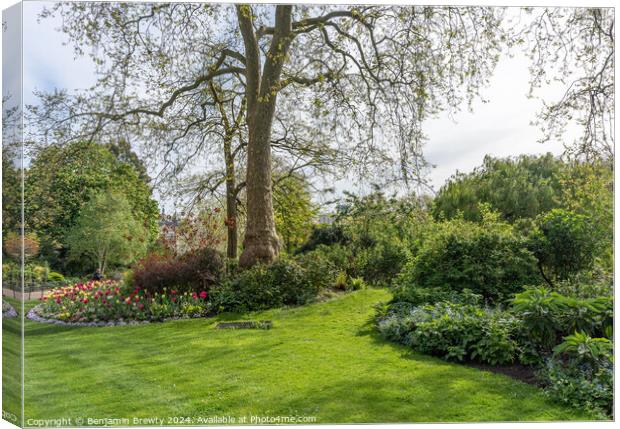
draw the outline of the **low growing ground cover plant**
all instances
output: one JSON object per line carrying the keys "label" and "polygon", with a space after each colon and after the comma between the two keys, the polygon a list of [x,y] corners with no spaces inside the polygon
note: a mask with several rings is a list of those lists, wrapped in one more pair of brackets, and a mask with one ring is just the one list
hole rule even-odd
{"label": "low growing ground cover plant", "polygon": [[553,356],[548,359],[541,373],[543,380],[546,384],[546,393],[551,397],[572,407],[584,408],[592,412],[600,414],[603,418],[607,415],[611,416],[613,409],[613,343],[607,338],[593,338],[582,332],[576,332],[575,334],[565,337],[563,342],[555,347]]}
{"label": "low growing ground cover plant", "polygon": [[138,287],[133,288],[115,281],[91,281],[53,289],[44,295],[38,311],[41,316],[70,322],[91,322],[124,320],[155,321],[173,317],[195,317],[205,315],[209,311],[208,295],[206,291],[181,293],[173,289],[169,290],[165,289],[161,292],[150,293]]}
{"label": "low growing ground cover plant", "polygon": [[514,336],[518,329],[518,320],[508,312],[495,309],[483,308],[475,305],[441,302],[433,305],[417,306],[400,306],[395,313],[390,313],[378,321],[379,331],[387,338],[409,346],[423,353],[440,356],[446,359],[459,361],[468,360],[477,361],[494,365],[514,362],[518,349]]}

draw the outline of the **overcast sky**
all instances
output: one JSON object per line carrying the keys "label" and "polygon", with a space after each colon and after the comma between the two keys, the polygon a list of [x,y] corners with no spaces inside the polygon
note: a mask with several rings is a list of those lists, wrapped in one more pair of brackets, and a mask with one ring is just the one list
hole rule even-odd
{"label": "overcast sky", "polygon": [[[429,175],[436,190],[447,178],[458,170],[464,172],[471,171],[475,166],[480,165],[485,154],[501,156],[550,152],[558,154],[564,150],[560,141],[539,145],[540,131],[530,123],[541,106],[541,100],[527,98],[529,73],[528,68],[529,60],[523,55],[516,52],[514,58],[504,57],[499,63],[489,87],[483,90],[483,96],[489,103],[475,102],[472,114],[466,109],[451,118],[445,114],[424,124],[424,130],[428,138],[425,148],[426,159],[436,166]],[[93,83],[92,66],[87,58],[75,59],[71,46],[64,46],[65,36],[57,31],[58,21],[54,19],[47,19],[37,23],[37,16],[45,2],[24,2],[24,72],[23,79],[25,103],[37,103],[32,93],[36,89],[44,90],[85,88]],[[18,91],[20,81],[3,72],[3,95]],[[540,94],[550,101],[561,95],[561,87],[544,89]],[[16,57],[18,51],[14,48],[7,49],[6,42],[3,52],[4,59]],[[338,183],[336,188],[355,188],[350,179]],[[10,22],[4,36],[5,41],[10,32],[14,31]],[[574,139],[575,133],[565,135],[566,141]]]}

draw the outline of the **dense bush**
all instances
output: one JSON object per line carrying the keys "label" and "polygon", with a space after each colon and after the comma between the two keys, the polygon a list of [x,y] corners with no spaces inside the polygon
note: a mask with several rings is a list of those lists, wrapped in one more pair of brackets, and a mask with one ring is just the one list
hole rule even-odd
{"label": "dense bush", "polygon": [[212,290],[211,297],[213,307],[216,311],[243,312],[279,307],[286,305],[301,305],[311,302],[316,296],[319,290],[319,285],[311,283],[306,275],[306,271],[296,262],[285,259],[281,259],[270,265],[257,265],[240,273],[236,277],[225,281],[219,286]]}
{"label": "dense bush", "polygon": [[606,330],[612,325],[613,311],[613,301],[611,297],[604,297],[585,299],[580,299],[564,296],[544,288],[533,288],[516,295],[511,310],[523,321],[522,342],[531,345],[534,351],[542,354],[549,353],[554,346],[559,343],[561,338],[577,331],[596,336],[603,336]]}
{"label": "dense bush", "polygon": [[294,259],[297,263],[305,269],[306,277],[311,284],[315,285],[320,289],[325,289],[333,286],[335,277],[337,276],[339,268],[333,260],[324,252],[320,250],[322,246],[320,246],[316,249],[296,256]]}
{"label": "dense bush", "polygon": [[403,343],[422,353],[440,356],[450,360],[475,360],[491,364],[504,364],[512,362],[515,358],[518,347],[513,335],[518,329],[518,320],[508,313],[497,310],[486,309],[471,305],[442,302],[421,307],[410,306],[408,312],[401,307],[396,313],[392,313],[380,320],[378,324],[379,330],[386,338]]}
{"label": "dense bush", "polygon": [[443,288],[447,290],[461,291],[466,288],[477,294],[481,295],[488,301],[498,302],[511,297],[525,285],[538,283],[539,277],[534,256],[526,247],[525,241],[515,233],[512,226],[499,222],[495,219],[490,219],[482,225],[461,220],[454,220],[435,224],[433,230],[425,240],[418,255],[406,265],[394,282],[395,286],[402,288]]}
{"label": "dense bush", "polygon": [[555,278],[563,280],[583,270],[592,268],[595,260],[596,251],[600,238],[595,234],[596,228],[586,216],[562,209],[555,209],[540,217],[538,221],[539,227],[537,231],[533,236],[531,243],[534,253],[541,265],[547,268]]}
{"label": "dense bush", "polygon": [[565,338],[563,342],[555,348],[554,356],[548,360],[542,373],[543,379],[546,384],[545,391],[551,397],[572,407],[584,408],[604,415],[611,416],[613,408],[613,344],[606,338],[592,338],[582,333],[576,333]]}
{"label": "dense bush", "polygon": [[134,285],[151,292],[161,292],[165,288],[175,288],[181,291],[188,291],[207,290],[221,280],[225,267],[224,258],[219,252],[209,248],[205,248],[194,252],[185,254],[179,257],[151,255],[137,264],[133,271],[132,281]]}
{"label": "dense bush", "polygon": [[433,288],[422,288],[410,287],[407,285],[400,285],[393,288],[393,302],[402,302],[417,306],[428,304],[433,304],[444,301],[448,302],[477,305],[482,301],[482,296],[477,294],[472,293],[470,289],[464,289],[460,291],[437,287]]}
{"label": "dense bush", "polygon": [[387,285],[402,269],[409,258],[409,253],[405,245],[397,239],[391,240],[382,240],[369,247],[363,248],[358,250],[354,258],[354,270],[356,275],[362,277],[368,282],[375,284]]}
{"label": "dense bush", "polygon": [[312,230],[310,236],[307,240],[299,249],[297,253],[302,253],[314,250],[320,245],[329,246],[336,244],[346,244],[350,241],[350,237],[346,234],[344,228],[340,225],[332,224],[334,225],[317,225]]}

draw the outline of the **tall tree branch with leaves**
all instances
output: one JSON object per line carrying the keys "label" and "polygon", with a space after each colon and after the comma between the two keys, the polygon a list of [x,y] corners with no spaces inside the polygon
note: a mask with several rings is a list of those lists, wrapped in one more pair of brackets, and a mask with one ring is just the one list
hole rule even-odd
{"label": "tall tree branch with leaves", "polygon": [[567,155],[590,161],[614,158],[615,89],[614,78],[615,58],[614,41],[615,27],[614,10],[610,8],[536,8],[527,10],[531,15],[531,21],[521,32],[520,36],[532,61],[531,70],[532,76],[530,92],[533,94],[542,86],[557,80],[566,87],[561,99],[551,102],[545,102],[536,122],[543,131],[543,142],[553,139],[562,140],[568,124],[575,123],[581,127],[582,135],[577,140],[566,145]]}
{"label": "tall tree branch with leaves", "polygon": [[275,260],[279,249],[273,213],[271,167],[275,133],[290,128],[290,122],[279,125],[278,105],[291,99],[303,109],[296,120],[325,131],[341,154],[346,147],[352,165],[360,172],[376,167],[389,171],[396,162],[400,178],[420,183],[426,164],[422,155],[422,121],[443,110],[456,110],[465,102],[471,103],[479,94],[479,89],[486,84],[498,58],[504,36],[501,26],[503,8],[455,7],[247,5],[95,3],[66,3],[50,8],[42,17],[57,13],[63,18],[61,30],[68,35],[78,54],[89,51],[97,66],[98,82],[91,90],[71,95],[60,92],[41,95],[42,105],[31,108],[43,137],[56,139],[136,135],[147,153],[164,153],[164,159],[181,158],[191,161],[196,144],[205,146],[220,121],[210,84],[228,89],[241,86],[246,102],[247,143],[245,184],[247,220],[241,266]]}

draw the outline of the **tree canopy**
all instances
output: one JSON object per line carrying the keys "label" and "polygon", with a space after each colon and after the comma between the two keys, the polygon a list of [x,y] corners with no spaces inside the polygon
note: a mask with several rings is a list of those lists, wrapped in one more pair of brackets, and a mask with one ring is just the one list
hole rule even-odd
{"label": "tree canopy", "polygon": [[76,223],[81,210],[88,205],[97,192],[116,191],[128,200],[134,217],[147,230],[147,241],[154,239],[158,232],[157,222],[159,217],[158,205],[152,198],[151,190],[131,164],[119,161],[106,147],[95,143],[85,142],[77,142],[62,146],[50,146],[39,151],[26,172],[25,183],[25,218],[29,229],[33,230],[50,245],[56,246],[64,244],[64,236]]}
{"label": "tree canopy", "polygon": [[565,166],[563,162],[549,153],[543,156],[524,155],[514,158],[495,158],[488,156],[484,157],[483,165],[468,174],[458,173],[451,177],[445,185],[441,188],[433,202],[433,215],[437,218],[451,219],[461,214],[466,220],[481,221],[480,203],[488,203],[493,210],[499,211],[504,219],[510,221],[525,218],[533,218],[560,205],[561,201],[561,193],[560,172]]}
{"label": "tree canopy", "polygon": [[[247,223],[241,265],[273,260],[278,254],[271,190],[271,152],[275,141],[288,135],[292,125],[305,142],[330,142],[333,148],[349,155],[349,165],[359,171],[381,171],[381,178],[396,174],[406,179],[419,179],[423,170],[421,121],[443,109],[456,109],[464,102],[473,100],[490,75],[501,49],[501,8],[449,7],[250,5],[96,3],[59,4],[43,14],[59,13],[63,20],[62,28],[79,54],[89,53],[97,64],[98,83],[86,92],[70,95],[63,93],[41,94],[43,105],[32,109],[44,136],[63,139],[97,136],[104,140],[121,132],[143,141],[146,153],[163,156],[164,166],[178,160],[182,166],[206,145],[217,126],[213,113],[214,99],[208,88],[211,83],[245,95],[247,136],[246,181]],[[277,98],[295,104],[296,114],[278,108]],[[298,152],[314,160],[312,149]]]}
{"label": "tree canopy", "polygon": [[146,253],[148,242],[144,227],[141,222],[135,219],[130,204],[125,196],[117,192],[103,191],[92,196],[91,201],[82,208],[74,224],[67,233],[66,241],[70,249],[69,254],[71,259],[87,258],[101,273],[105,273],[106,268],[112,265],[128,265],[135,261]]}

